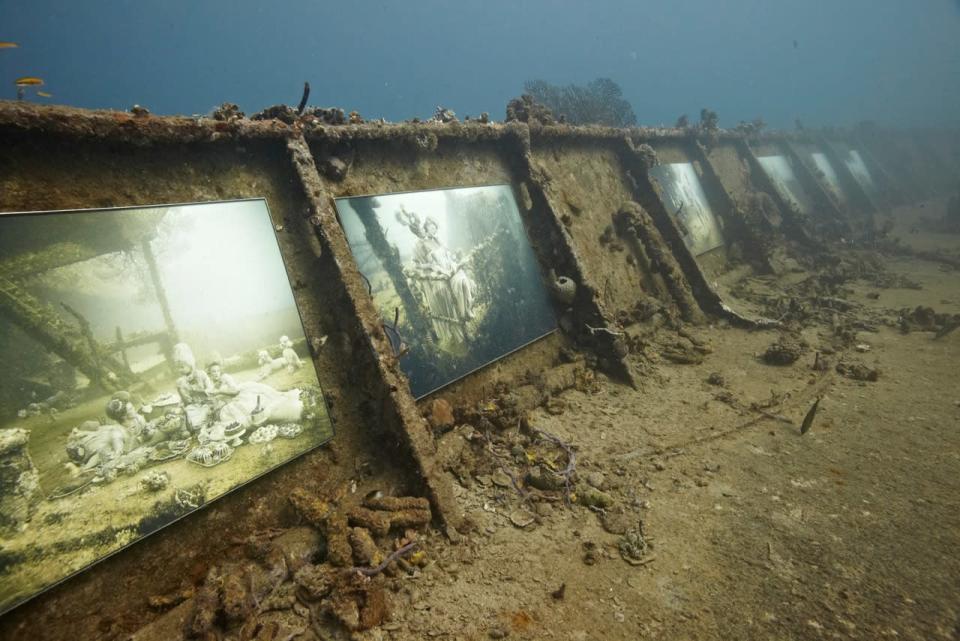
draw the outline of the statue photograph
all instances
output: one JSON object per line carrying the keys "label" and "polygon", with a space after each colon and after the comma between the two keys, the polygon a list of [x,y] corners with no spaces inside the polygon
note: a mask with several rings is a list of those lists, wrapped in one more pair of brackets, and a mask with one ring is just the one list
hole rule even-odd
{"label": "statue photograph", "polygon": [[554,330],[556,322],[541,275],[510,187],[500,185],[338,199],[337,205],[350,246],[384,320],[384,327],[416,396],[421,397]]}

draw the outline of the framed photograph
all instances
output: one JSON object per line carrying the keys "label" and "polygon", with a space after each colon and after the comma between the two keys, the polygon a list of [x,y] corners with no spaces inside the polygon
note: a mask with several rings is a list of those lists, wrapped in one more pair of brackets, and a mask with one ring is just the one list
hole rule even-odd
{"label": "framed photograph", "polygon": [[819,171],[823,185],[830,191],[839,202],[846,203],[846,195],[842,188],[838,177],[833,167],[825,153],[821,152],[812,152],[810,156],[817,171]]}
{"label": "framed photograph", "polygon": [[659,186],[660,196],[679,229],[686,245],[695,257],[723,245],[724,241],[718,222],[707,199],[695,170],[691,163],[672,163],[658,165],[650,169],[649,173],[654,182]]}
{"label": "framed photograph", "polygon": [[264,199],[150,207],[0,215],[0,359],[7,365],[0,369],[0,610],[5,611],[31,596],[331,438],[333,430]]}
{"label": "framed photograph", "polygon": [[874,197],[877,195],[877,188],[872,176],[863,159],[857,150],[852,149],[848,149],[846,155],[843,159],[845,165],[859,185],[869,196]]}
{"label": "framed photograph", "polygon": [[508,184],[345,198],[335,201],[352,252],[383,318],[384,327],[416,398],[426,395],[555,330],[556,321],[541,272],[526,235],[512,191]]}
{"label": "framed photograph", "polygon": [[796,176],[790,162],[783,155],[773,155],[771,156],[758,156],[757,159],[764,171],[770,179],[781,198],[792,205],[798,211],[804,214],[811,214],[814,210],[811,198]]}

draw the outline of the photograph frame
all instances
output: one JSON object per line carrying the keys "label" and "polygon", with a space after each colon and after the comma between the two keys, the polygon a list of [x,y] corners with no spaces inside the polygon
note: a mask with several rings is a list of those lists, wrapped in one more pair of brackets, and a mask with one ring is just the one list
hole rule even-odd
{"label": "photograph frame", "polygon": [[[287,263],[267,197],[255,197],[198,201],[172,202],[104,207],[70,208],[47,210],[0,211],[0,226],[11,219],[49,218],[59,215],[117,214],[126,211],[157,210],[203,206],[223,206],[249,204],[262,205],[264,219],[268,223],[273,243],[265,243],[271,248],[278,265],[283,274],[283,288],[289,295],[298,328],[303,337],[302,350],[305,354],[300,362],[316,386],[316,393],[312,394],[313,408],[320,414],[314,427],[322,427],[323,433],[306,447],[300,447],[262,466],[255,473],[244,476],[225,490],[203,497],[197,505],[187,508],[105,553],[100,554],[33,590],[5,600],[0,596],[0,616],[67,581],[175,524],[198,513],[237,491],[249,486],[265,476],[276,471],[327,444],[336,436],[336,427],[331,417],[330,409],[310,341],[304,316],[303,305],[291,279]],[[47,502],[67,497],[49,495],[42,498]],[[0,265],[6,257],[0,253]],[[6,589],[0,589],[0,595],[7,593]],[[261,396],[257,396],[257,403],[259,408]],[[1,576],[0,588],[4,588]],[[280,338],[290,339],[286,334]],[[291,341],[291,349],[296,341]]]}
{"label": "photograph frame", "polygon": [[[354,260],[358,262],[358,269],[372,298],[376,298],[370,279],[361,267],[351,240],[351,234],[348,228],[350,224],[343,219],[345,215],[341,203],[352,201],[410,197],[453,192],[464,192],[488,189],[502,189],[509,193],[511,203],[514,209],[523,244],[529,254],[530,265],[536,267],[537,280],[543,294],[543,309],[550,310],[551,323],[541,331],[532,333],[523,340],[483,362],[459,370],[456,374],[437,384],[419,387],[408,369],[404,369],[404,373],[411,379],[411,392],[415,399],[419,401],[434,394],[555,333],[559,328],[559,322],[549,294],[549,286],[541,263],[534,250],[534,245],[520,206],[520,201],[514,184],[506,182],[491,182],[473,185],[435,186],[423,189],[410,189],[376,193],[364,193],[339,196],[334,199],[336,205],[335,209],[338,221],[344,232]],[[378,308],[386,333],[390,336],[388,315]]]}
{"label": "photograph frame", "polygon": [[[693,162],[661,163],[649,169],[650,181],[656,185],[656,190],[670,218],[677,227],[687,249],[696,257],[706,254],[726,245],[722,219],[714,209]],[[691,207],[686,208],[688,199],[694,201]]]}

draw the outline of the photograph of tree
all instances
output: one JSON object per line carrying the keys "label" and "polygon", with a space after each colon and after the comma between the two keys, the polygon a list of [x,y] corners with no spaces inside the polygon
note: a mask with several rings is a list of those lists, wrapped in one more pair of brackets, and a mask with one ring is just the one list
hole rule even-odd
{"label": "photograph of tree", "polygon": [[140,208],[0,215],[0,358],[7,365],[0,370],[0,612],[331,438],[332,427],[264,199]]}
{"label": "photograph of tree", "polygon": [[384,328],[410,382],[413,394],[419,398],[555,330],[556,321],[536,258],[530,245],[510,186],[500,185],[345,198],[337,199],[337,209],[352,251],[384,321]]}

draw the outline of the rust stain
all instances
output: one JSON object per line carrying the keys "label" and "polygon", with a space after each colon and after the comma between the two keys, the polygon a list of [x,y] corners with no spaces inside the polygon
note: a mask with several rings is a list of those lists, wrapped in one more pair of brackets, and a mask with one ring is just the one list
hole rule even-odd
{"label": "rust stain", "polygon": [[516,632],[523,632],[529,629],[534,620],[531,614],[523,610],[519,610],[509,614],[511,627]]}

